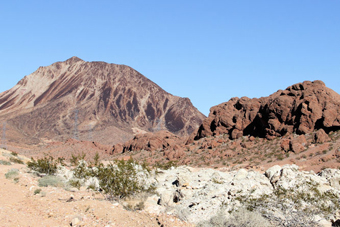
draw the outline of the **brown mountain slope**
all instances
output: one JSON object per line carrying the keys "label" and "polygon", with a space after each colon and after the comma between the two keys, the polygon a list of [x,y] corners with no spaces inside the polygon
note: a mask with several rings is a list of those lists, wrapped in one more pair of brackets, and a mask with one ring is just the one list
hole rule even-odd
{"label": "brown mountain slope", "polygon": [[177,97],[170,94],[132,68],[124,65],[109,64],[104,62],[86,62],[76,57],[73,57],[63,62],[58,62],[46,67],[41,67],[36,71],[22,79],[18,84],[11,89],[0,94],[0,120],[7,121],[7,136],[10,141],[29,144],[52,140],[64,141],[72,136],[84,140],[93,140],[105,144],[112,144],[125,141],[133,137],[133,129],[140,129],[147,131],[167,130],[182,136],[192,133],[202,122],[205,117],[191,103],[189,99]]}
{"label": "brown mountain slope", "polygon": [[233,139],[246,135],[251,135],[257,137],[265,137],[269,139],[295,132],[299,134],[305,134],[321,128],[327,132],[340,130],[340,95],[329,88],[328,89],[322,81],[307,81],[290,86],[284,90],[280,90],[267,97],[257,98],[250,99],[246,97],[238,98],[231,98],[228,102],[212,107],[210,111],[209,117],[205,119],[203,123],[196,132],[191,135],[190,141],[209,136],[227,134]]}

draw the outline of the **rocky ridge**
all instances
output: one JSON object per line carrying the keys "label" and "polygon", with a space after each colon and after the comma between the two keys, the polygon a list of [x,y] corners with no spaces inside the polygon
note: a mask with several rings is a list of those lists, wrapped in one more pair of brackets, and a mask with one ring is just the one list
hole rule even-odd
{"label": "rocky ridge", "polygon": [[284,90],[280,90],[267,97],[249,99],[248,97],[237,98],[233,98],[226,102],[211,108],[208,118],[203,121],[197,132],[192,134],[189,141],[195,140],[209,136],[228,134],[231,139],[234,139],[249,135],[256,137],[261,137],[269,139],[286,135],[288,133],[293,133],[304,134],[313,132],[314,130],[323,129],[327,132],[340,130],[340,95],[329,88],[328,89],[322,81],[307,81],[290,86]]}
{"label": "rocky ridge", "polygon": [[162,130],[167,130],[181,136],[189,135],[200,125],[205,116],[194,107],[188,98],[181,98],[170,94],[132,68],[124,65],[110,64],[103,62],[87,62],[75,57],[73,57],[63,62],[58,62],[46,67],[41,67],[33,73],[25,77],[13,88],[0,94],[0,121],[7,121],[7,136],[10,142],[29,144],[38,144],[44,142],[41,140],[65,141],[69,138],[75,138],[94,141],[107,145],[112,145],[118,142],[123,142],[133,137],[134,131],[143,130],[148,132]]}

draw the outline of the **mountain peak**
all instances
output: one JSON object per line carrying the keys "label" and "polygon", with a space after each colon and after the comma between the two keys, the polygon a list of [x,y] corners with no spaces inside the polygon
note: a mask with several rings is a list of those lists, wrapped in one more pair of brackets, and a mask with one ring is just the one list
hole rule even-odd
{"label": "mountain peak", "polygon": [[76,56],[74,56],[70,58],[65,61],[65,63],[72,64],[73,64],[80,61],[84,62],[84,61]]}

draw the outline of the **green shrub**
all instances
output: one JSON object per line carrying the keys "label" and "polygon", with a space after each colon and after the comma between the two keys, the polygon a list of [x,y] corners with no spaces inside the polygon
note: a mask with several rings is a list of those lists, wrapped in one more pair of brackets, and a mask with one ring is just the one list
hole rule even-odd
{"label": "green shrub", "polygon": [[[155,167],[159,169],[166,170],[170,169],[172,167],[177,167],[177,161],[169,161],[165,163],[156,162]],[[205,157],[201,156],[201,159],[203,159],[202,161],[204,161],[204,158]]]}
{"label": "green shrub", "polygon": [[61,178],[56,176],[50,176],[48,175],[38,180],[38,183],[39,187],[45,187],[49,186],[58,187],[64,187],[65,185],[65,184]]}
{"label": "green shrub", "polygon": [[0,165],[11,165],[11,162],[3,160],[0,160]]}
{"label": "green shrub", "polygon": [[[72,186],[79,186],[79,184],[75,181],[84,179],[86,180],[92,177],[98,178],[100,187],[103,191],[103,193],[107,195],[107,199],[111,200],[115,198],[125,198],[134,194],[142,192],[154,192],[154,186],[147,186],[141,182],[138,178],[137,174],[139,171],[149,175],[151,170],[146,162],[141,165],[132,159],[127,160],[129,161],[120,160],[116,160],[112,162],[105,166],[101,163],[95,161],[96,167],[89,167],[86,161],[82,160],[78,160],[78,166],[73,170],[76,180],[71,180]],[[95,186],[90,185],[87,189],[95,189]]]}
{"label": "green shrub", "polygon": [[[86,154],[84,153],[80,154],[77,155],[71,154],[71,158],[70,161],[71,165],[75,166],[78,165],[80,160],[84,160],[86,156]],[[99,158],[98,159],[99,161]]]}
{"label": "green shrub", "polygon": [[9,159],[11,162],[20,164],[24,164],[24,162],[18,158],[14,157],[10,157],[10,159]]}
{"label": "green shrub", "polygon": [[39,189],[37,189],[34,191],[34,195],[38,194],[42,191],[39,187]]}
{"label": "green shrub", "polygon": [[19,170],[17,169],[10,169],[5,175],[6,179],[13,179],[17,178],[19,174]]}
{"label": "green shrub", "polygon": [[[127,161],[122,160],[118,161],[117,160],[112,163],[109,163],[106,167],[102,167],[98,169],[98,176],[100,186],[107,196],[108,200],[115,198],[123,198],[134,195],[134,194],[144,192],[154,192],[155,189],[154,186],[146,186],[142,181],[138,180],[137,173],[137,169],[138,163],[131,159]],[[143,171],[147,172],[147,170],[140,166]]]}
{"label": "green shrub", "polygon": [[11,155],[16,156],[18,156],[18,153],[13,151],[12,150]]}
{"label": "green shrub", "polygon": [[29,169],[36,171],[40,173],[44,173],[50,175],[54,175],[57,171],[57,165],[59,164],[63,164],[63,160],[62,158],[58,158],[58,160],[53,160],[55,159],[51,156],[47,157],[35,160],[34,158],[31,158],[31,161],[28,162],[27,165]]}
{"label": "green shrub", "polygon": [[75,179],[71,179],[69,182],[69,184],[73,187],[78,188],[76,189],[80,190],[80,188],[82,185],[80,181],[80,180]]}

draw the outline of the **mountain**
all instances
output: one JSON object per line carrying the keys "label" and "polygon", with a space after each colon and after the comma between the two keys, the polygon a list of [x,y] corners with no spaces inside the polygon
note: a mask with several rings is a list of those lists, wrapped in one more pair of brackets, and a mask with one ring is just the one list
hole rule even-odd
{"label": "mountain", "polygon": [[183,98],[171,95],[154,83],[132,68],[124,65],[110,64],[103,62],[87,62],[75,57],[73,57],[63,62],[58,62],[46,67],[39,67],[36,71],[20,80],[13,88],[0,94],[0,121],[6,121],[6,137],[11,142],[30,144],[36,144],[48,141],[64,141],[70,138],[97,141],[103,144],[113,144],[131,139],[136,132],[149,132],[163,130],[167,130],[180,136],[185,136],[193,132],[202,122],[205,116],[194,107],[188,98]]}
{"label": "mountain", "polygon": [[289,86],[287,89],[278,91],[268,97],[256,98],[251,99],[247,97],[237,98],[233,98],[226,102],[211,108],[209,116],[203,122],[197,131],[191,135],[191,140],[196,140],[204,137],[216,135],[227,134],[232,139],[238,138],[246,135],[250,135],[256,137],[263,137],[270,139],[282,136],[288,133],[306,134],[322,128],[325,132],[340,130],[340,95],[329,88],[321,81],[316,81],[307,81]]}

